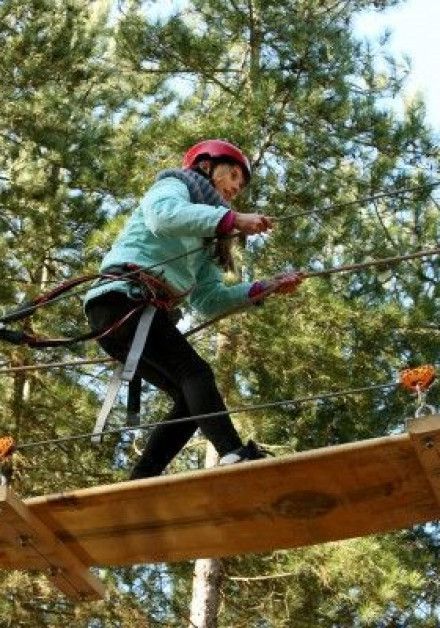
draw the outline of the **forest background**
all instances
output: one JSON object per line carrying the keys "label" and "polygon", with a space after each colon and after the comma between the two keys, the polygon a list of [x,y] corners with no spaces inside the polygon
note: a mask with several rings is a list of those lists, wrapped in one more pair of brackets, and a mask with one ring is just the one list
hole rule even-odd
{"label": "forest background", "polygon": [[[408,67],[387,53],[387,35],[372,43],[359,39],[352,26],[359,11],[401,4],[395,0],[194,0],[158,18],[160,2],[81,0],[2,0],[0,8],[0,302],[5,309],[64,280],[97,269],[101,256],[159,170],[179,165],[183,150],[203,137],[226,137],[249,152],[256,172],[249,191],[236,207],[285,217],[266,242],[259,239],[236,248],[241,274],[258,279],[292,267],[314,269],[407,253],[439,243],[439,205],[430,183],[438,181],[439,150],[419,97],[406,102],[399,114],[390,105],[403,91]],[[272,299],[256,311],[232,318],[194,340],[198,349],[210,358],[230,407],[393,381],[404,366],[439,362],[439,260],[428,259],[324,280],[309,280],[294,296]],[[238,557],[222,561],[221,602],[217,620],[219,627],[437,626],[439,621],[438,530],[435,524],[386,535],[260,556]],[[188,626],[193,563],[98,570],[111,592],[108,601],[74,606],[56,593],[43,577],[19,572],[0,574],[0,626]],[[277,455],[403,431],[405,417],[414,411],[414,401],[406,392],[390,389],[234,417],[240,432],[264,444]],[[13,434],[19,443],[91,431],[110,370],[104,366],[1,374],[0,432]],[[27,496],[124,480],[136,454],[117,436],[106,438],[101,448],[91,448],[88,440],[18,454],[14,489]],[[80,296],[41,310],[31,323],[36,333],[70,335],[85,325]],[[94,344],[65,349],[38,351],[1,345],[2,367],[102,355]],[[195,438],[170,471],[203,467],[205,443]],[[147,388],[143,395],[145,423],[163,417],[166,400]],[[415,191],[350,206],[345,203],[379,193],[417,187]],[[112,415],[111,426],[124,425],[123,398]],[[431,403],[439,405],[438,387],[432,390]]]}

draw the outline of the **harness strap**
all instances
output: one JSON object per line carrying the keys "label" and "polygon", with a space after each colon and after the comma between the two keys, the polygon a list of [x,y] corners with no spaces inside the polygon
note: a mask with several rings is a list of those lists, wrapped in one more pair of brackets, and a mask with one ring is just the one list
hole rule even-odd
{"label": "harness strap", "polygon": [[140,423],[140,402],[142,386],[142,379],[139,375],[135,375],[129,383],[128,390],[127,404],[126,425],[129,427],[139,427]]}
{"label": "harness strap", "polygon": [[180,292],[170,286],[160,278],[148,272],[135,264],[130,263],[126,263],[119,266],[113,266],[105,270],[113,275],[123,274],[124,275],[129,274],[131,280],[146,288],[150,297],[152,304],[158,307],[169,311],[176,307],[179,302],[188,295],[191,290]]}
{"label": "harness strap", "polygon": [[102,440],[102,434],[109,414],[113,406],[120,387],[123,368],[123,364],[119,364],[115,369],[111,377],[103,404],[98,414],[91,439],[91,445],[99,445]]}
{"label": "harness strap", "polygon": [[122,381],[131,381],[135,373],[151,327],[152,321],[157,308],[150,304],[146,307],[141,316],[137,326],[130,350],[127,357],[121,377]]}
{"label": "harness strap", "polygon": [[52,290],[37,297],[29,301],[25,301],[9,313],[0,318],[0,323],[6,323],[18,321],[31,316],[36,309],[49,302],[66,292],[77,286],[89,281],[93,280],[101,276],[97,274],[86,275],[64,282]]}
{"label": "harness strap", "polygon": [[[95,423],[91,443],[94,445],[100,444],[107,420],[109,414],[112,408],[122,381],[129,382],[129,402],[130,400],[130,385],[133,383],[131,390],[131,406],[137,407],[137,415],[139,418],[141,384],[141,380],[135,375],[141,355],[144,349],[148,336],[153,318],[156,311],[156,307],[150,303],[144,310],[139,320],[129,352],[124,365],[119,365],[115,370],[111,378],[107,391],[106,396]],[[131,408],[127,406],[127,420],[132,420],[129,414]]]}
{"label": "harness strap", "polygon": [[[104,281],[109,281],[121,279],[136,283],[146,290],[145,299],[158,307],[171,311],[187,293],[179,293],[168,285],[161,279],[150,274],[139,266],[131,262],[106,268],[101,274],[86,275],[64,282],[50,291],[22,304],[9,313],[0,318],[0,339],[15,345],[26,345],[36,348],[66,346],[91,339],[98,340],[103,337],[106,333],[110,333],[119,326],[119,322],[102,332],[90,332],[71,338],[50,338],[37,336],[21,330],[6,329],[5,324],[22,320],[32,315],[36,309],[54,300],[64,293],[81,284],[97,279]],[[125,317],[121,322],[126,321]]]}

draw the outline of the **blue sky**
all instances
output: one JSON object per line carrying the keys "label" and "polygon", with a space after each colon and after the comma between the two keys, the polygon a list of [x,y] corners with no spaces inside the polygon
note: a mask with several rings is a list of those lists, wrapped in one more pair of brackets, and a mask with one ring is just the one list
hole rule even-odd
{"label": "blue sky", "polygon": [[392,32],[389,48],[393,55],[398,57],[407,54],[411,60],[412,71],[406,87],[406,96],[409,98],[417,92],[422,92],[427,108],[427,121],[432,126],[436,133],[440,133],[440,80],[439,76],[440,64],[440,0],[409,0],[383,12],[370,12],[362,14],[356,22],[357,31],[371,39],[382,32],[387,28]]}

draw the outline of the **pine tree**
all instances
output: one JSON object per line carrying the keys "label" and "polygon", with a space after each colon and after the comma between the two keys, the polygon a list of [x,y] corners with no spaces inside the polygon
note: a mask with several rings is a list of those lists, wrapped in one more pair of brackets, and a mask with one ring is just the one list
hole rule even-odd
{"label": "pine tree", "polygon": [[[250,277],[270,276],[291,266],[317,269],[426,248],[438,242],[438,205],[427,184],[436,179],[438,150],[425,124],[422,102],[409,103],[402,119],[383,104],[400,93],[405,75],[392,60],[380,72],[374,63],[381,49],[355,39],[351,19],[359,9],[391,6],[395,2],[304,0],[278,2],[205,0],[184,3],[175,15],[154,15],[160,3],[124,2],[109,16],[103,3],[34,1],[25,3],[9,0],[0,5],[1,69],[1,192],[0,250],[3,277],[28,283],[3,282],[0,295],[7,305],[41,290],[48,282],[96,268],[99,256],[159,169],[177,164],[184,148],[204,137],[224,137],[241,145],[252,157],[255,173],[249,193],[236,208],[260,210],[280,218],[271,237],[236,251]],[[234,338],[234,356],[229,365],[229,405],[295,397],[391,381],[403,365],[438,361],[438,262],[429,260],[344,276],[307,281],[293,297],[270,299],[264,307],[221,323],[222,332]],[[240,557],[224,562],[225,576],[218,626],[430,626],[436,623],[436,527],[269,555]],[[31,625],[92,622],[96,625],[130,625],[130,621],[187,625],[192,567],[191,563],[107,571],[109,584],[132,595],[117,594],[117,602],[77,609],[61,604],[41,579],[6,574],[0,613]],[[402,429],[413,404],[406,393],[393,390],[287,406],[240,419],[240,430],[281,454],[387,434]],[[102,372],[95,370],[92,379],[70,371],[35,376],[21,375],[0,384],[6,403],[0,412],[3,430],[16,432],[23,440],[87,430],[92,425],[102,385]],[[86,444],[27,456],[18,488],[26,495],[95,483],[124,474],[111,466],[116,439],[96,452]],[[37,331],[71,332],[82,319],[79,299],[40,313],[33,324]],[[174,470],[202,466],[201,448],[196,443],[177,461]],[[48,358],[43,354],[1,347],[4,358],[15,363]],[[417,187],[416,191],[350,205],[343,204],[382,192]],[[149,418],[161,416],[163,401],[150,394]],[[207,333],[197,346],[209,357],[211,336]],[[41,597],[46,603],[27,605],[28,600]],[[438,404],[438,392],[433,391],[432,403]],[[119,407],[112,420],[120,421]],[[223,374],[221,359],[215,367]]]}

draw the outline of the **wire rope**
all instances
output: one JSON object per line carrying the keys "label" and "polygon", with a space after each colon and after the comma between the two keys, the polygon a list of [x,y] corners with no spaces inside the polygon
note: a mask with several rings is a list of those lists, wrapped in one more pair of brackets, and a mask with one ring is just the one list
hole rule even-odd
{"label": "wire rope", "polygon": [[[303,274],[305,278],[313,278],[330,276],[334,274],[360,271],[371,267],[392,265],[405,261],[420,258],[435,256],[440,254],[440,247],[419,251],[403,255],[385,258],[381,258],[358,263],[345,265],[316,271],[305,271]],[[0,374],[4,374],[25,371],[30,371],[48,368],[65,367],[79,365],[103,363],[103,364],[116,362],[110,358],[96,358],[96,359],[66,362],[57,362],[39,365],[27,365],[4,368],[0,368]],[[189,337],[201,331],[211,325],[235,313],[241,312],[247,309],[263,298],[272,294],[275,290],[269,289],[255,297],[250,298],[247,303],[241,305],[231,309],[196,326],[183,334],[185,337]]]}
{"label": "wire rope", "polygon": [[[385,198],[423,189],[429,187],[433,188],[440,185],[440,181],[422,186],[416,186],[400,190],[395,190],[387,192],[382,192],[371,196],[332,205],[326,208],[309,210],[280,217],[272,217],[278,222],[295,219],[301,216],[325,212],[338,208],[361,204],[382,198]],[[77,290],[71,291],[66,294],[62,294],[52,299],[34,304],[22,310],[22,314],[31,313],[45,305],[53,304],[68,297],[77,296],[88,290],[88,286],[83,286]],[[204,244],[191,250],[156,263],[143,269],[144,272],[150,271],[170,263],[204,250],[206,247]],[[116,278],[107,278],[101,281],[101,285],[111,282],[118,281],[123,281],[135,275],[138,271],[137,270],[122,274]],[[225,236],[221,236],[222,239],[231,239],[242,236],[242,233],[233,233]],[[218,240],[218,236],[212,237],[212,242]],[[94,279],[96,275],[92,275],[90,280]],[[0,324],[2,321],[2,317],[0,317]]]}
{"label": "wire rope", "polygon": [[284,215],[286,216],[274,216],[273,219],[278,222],[283,222],[305,216],[322,213],[329,213],[338,209],[354,206],[358,204],[365,204],[386,198],[405,194],[422,190],[432,189],[436,187],[440,186],[440,181],[428,183],[422,186],[415,186],[387,192],[381,192],[365,197],[358,198],[351,201],[346,201],[333,204],[323,208],[317,208],[300,212]]}
{"label": "wire rope", "polygon": [[[399,382],[395,381],[386,383],[336,391],[301,397],[294,399],[287,399],[244,406],[228,410],[185,417],[178,418],[168,422],[167,425],[186,423],[192,421],[202,421],[232,414],[257,411],[284,406],[289,406],[344,396],[351,395],[362,394],[370,391],[381,390],[398,386]],[[87,439],[93,436],[94,432],[86,432],[67,436],[17,444],[16,450],[21,451],[27,449]],[[104,431],[102,436],[109,436],[137,430],[147,431],[158,426],[163,425],[163,421],[159,421],[146,424],[135,428],[126,426]]]}

